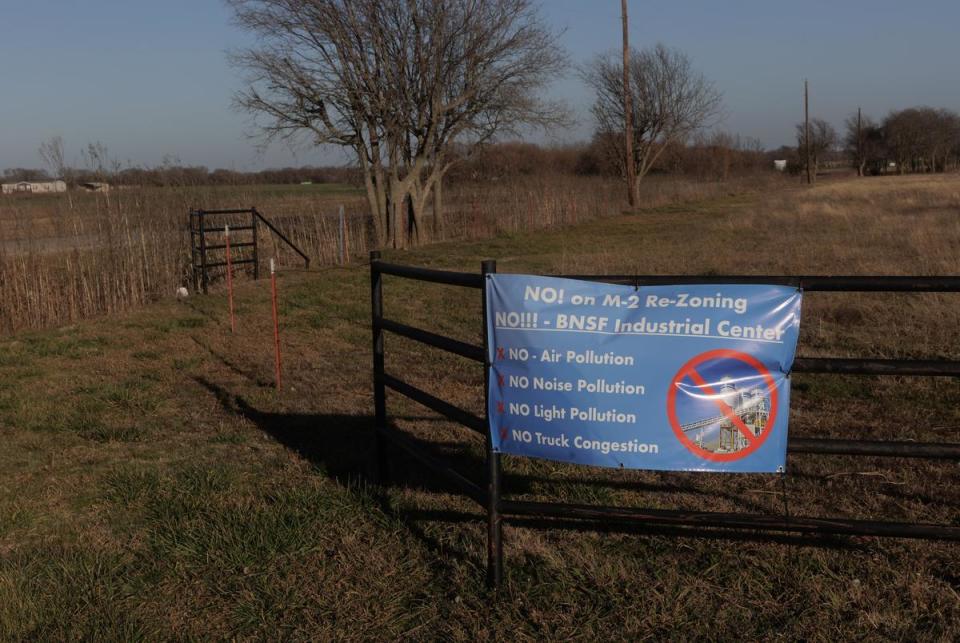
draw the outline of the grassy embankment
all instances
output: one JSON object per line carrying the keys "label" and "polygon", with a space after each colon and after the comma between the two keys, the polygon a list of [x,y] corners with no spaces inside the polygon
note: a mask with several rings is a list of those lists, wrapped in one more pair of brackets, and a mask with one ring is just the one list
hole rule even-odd
{"label": "grassy embankment", "polygon": [[[287,388],[279,395],[272,390],[268,284],[243,283],[238,296],[239,333],[230,336],[222,293],[184,303],[160,302],[140,312],[0,340],[0,638],[275,637],[310,638],[642,638],[956,638],[960,629],[960,573],[956,545],[856,539],[806,543],[506,529],[507,583],[499,597],[489,597],[483,588],[484,530],[476,507],[439,489],[404,460],[396,460],[395,485],[382,490],[366,480],[372,469],[368,275],[362,266],[286,275],[281,279]],[[551,231],[504,236],[482,242],[440,244],[388,259],[474,271],[482,258],[498,258],[500,271],[683,273],[955,273],[960,246],[959,194],[955,177],[855,181],[765,197],[729,197]],[[791,515],[844,515],[958,523],[960,472],[955,464],[805,456],[791,458],[785,494]],[[795,434],[958,441],[960,386],[953,379],[796,377],[792,421]],[[959,357],[960,304],[951,296],[810,295],[805,303],[801,354]],[[783,513],[784,490],[778,478],[602,471],[507,459],[508,492],[523,498],[551,496],[569,501]],[[477,293],[388,279],[387,314],[474,342],[479,332]],[[390,337],[387,369],[474,410],[481,396],[478,367]],[[479,474],[478,442],[394,396],[389,405],[398,424]]]}

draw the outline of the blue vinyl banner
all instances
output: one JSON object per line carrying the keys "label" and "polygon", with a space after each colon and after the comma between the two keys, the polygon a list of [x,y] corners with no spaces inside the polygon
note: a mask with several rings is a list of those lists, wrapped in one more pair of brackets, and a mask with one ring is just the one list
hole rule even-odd
{"label": "blue vinyl banner", "polygon": [[605,467],[678,471],[779,472],[785,468],[791,371],[798,339],[802,293],[796,288],[770,285],[694,285],[633,287],[537,276],[493,274],[487,280],[487,327],[490,365],[489,412],[494,449],[502,453]]}

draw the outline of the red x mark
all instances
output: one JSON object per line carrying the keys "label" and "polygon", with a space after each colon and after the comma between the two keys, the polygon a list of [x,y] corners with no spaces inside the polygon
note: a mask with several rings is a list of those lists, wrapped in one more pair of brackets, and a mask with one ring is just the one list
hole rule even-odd
{"label": "red x mark", "polygon": [[[771,435],[776,424],[778,405],[777,384],[767,368],[755,358],[748,354],[726,349],[718,349],[703,353],[693,358],[682,367],[671,382],[667,398],[667,413],[669,421],[678,440],[694,454],[706,460],[717,462],[731,462],[743,459],[760,448]],[[695,369],[702,364],[713,362],[718,360],[732,360],[731,368],[743,368],[735,363],[739,362],[756,371],[766,388],[769,399],[768,419],[764,428],[760,435],[755,435],[704,379],[702,375]],[[744,448],[735,452],[723,453],[715,453],[702,448],[691,440],[685,433],[677,415],[678,394],[684,387],[683,380],[688,379],[703,393],[709,396],[720,410],[724,418],[729,421],[744,435],[748,443]]]}
{"label": "red x mark", "polygon": [[501,359],[505,359],[505,349],[503,348],[497,348],[497,358],[503,360]]}

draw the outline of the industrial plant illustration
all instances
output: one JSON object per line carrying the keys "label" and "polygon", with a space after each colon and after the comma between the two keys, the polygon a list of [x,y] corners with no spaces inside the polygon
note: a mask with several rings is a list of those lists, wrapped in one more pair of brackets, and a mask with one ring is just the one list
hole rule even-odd
{"label": "industrial plant illustration", "polygon": [[[715,397],[711,395],[711,400],[726,404],[739,419],[753,437],[759,437],[766,427],[769,419],[769,402],[763,386],[745,386],[739,389],[734,378],[727,376],[721,380],[719,391]],[[721,413],[715,416],[682,425],[683,432],[689,436],[699,448],[719,454],[736,452],[750,446],[751,440],[746,433],[725,414]]]}

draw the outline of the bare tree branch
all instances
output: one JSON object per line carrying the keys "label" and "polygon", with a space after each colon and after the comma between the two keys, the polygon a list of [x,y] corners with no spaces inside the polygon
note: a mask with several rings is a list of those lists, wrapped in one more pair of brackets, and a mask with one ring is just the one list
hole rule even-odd
{"label": "bare tree branch", "polygon": [[[378,234],[397,247],[406,244],[401,218],[417,240],[425,204],[456,156],[449,153],[453,146],[480,144],[524,126],[548,127],[565,120],[565,110],[541,97],[550,81],[563,69],[565,58],[556,44],[556,36],[539,17],[534,0],[227,0],[240,26],[256,35],[260,45],[232,55],[233,63],[247,72],[248,88],[236,96],[236,106],[254,115],[264,141],[310,136],[315,144],[353,148],[363,175]],[[438,201],[434,215],[443,213]]]}
{"label": "bare tree branch", "polygon": [[[646,175],[665,149],[672,145],[685,142],[694,134],[714,125],[722,114],[722,94],[704,76],[693,69],[691,61],[683,52],[658,44],[654,48],[631,52],[629,73],[633,127],[633,160],[638,182]],[[596,138],[609,144],[611,158],[623,159],[625,155],[625,139],[615,134],[624,130],[624,75],[621,55],[607,54],[596,58],[583,69],[582,77],[597,93],[592,111],[597,125]],[[617,164],[623,169],[625,161],[621,159]]]}

